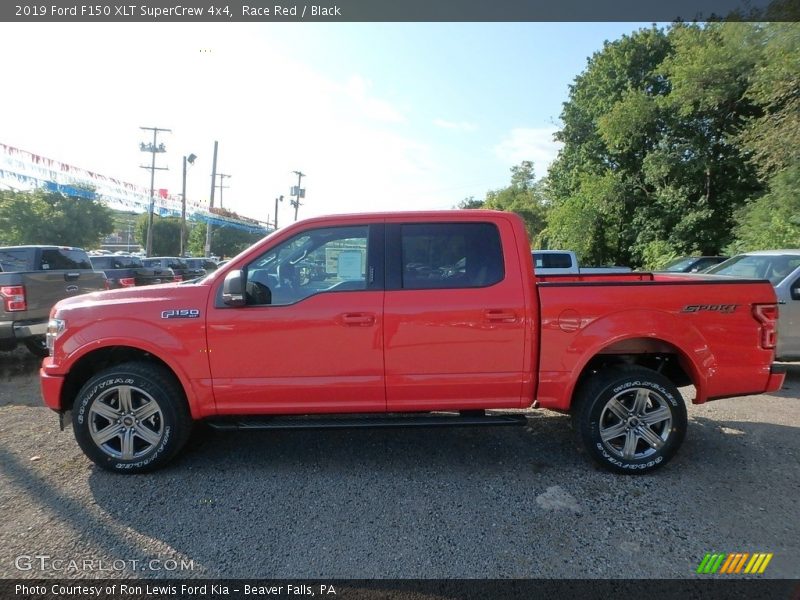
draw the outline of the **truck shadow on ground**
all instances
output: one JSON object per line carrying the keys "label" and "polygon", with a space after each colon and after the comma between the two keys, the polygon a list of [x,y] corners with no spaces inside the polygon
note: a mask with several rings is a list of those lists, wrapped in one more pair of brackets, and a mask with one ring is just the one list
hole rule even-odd
{"label": "truck shadow on ground", "polygon": [[[202,576],[247,577],[497,577],[569,576],[582,564],[584,576],[686,576],[686,558],[718,545],[721,531],[735,531],[740,544],[776,539],[782,548],[798,542],[782,525],[796,519],[795,497],[776,491],[796,489],[800,483],[797,428],[778,425],[693,419],[685,446],[670,466],[650,476],[636,477],[614,475],[594,467],[575,451],[572,432],[564,416],[534,417],[529,428],[414,430],[217,433],[196,440],[181,459],[166,470],[144,476],[124,477],[95,469],[88,479],[96,504],[125,526],[162,542],[202,566]],[[537,539],[560,540],[557,555],[575,563],[554,564],[543,559]],[[581,554],[587,536],[611,547],[599,566],[593,555]],[[665,558],[655,566],[641,555],[648,547]],[[774,490],[766,500],[753,495],[756,489]],[[703,499],[714,498],[712,511]]]}
{"label": "truck shadow on ground", "polygon": [[23,376],[29,376],[36,373],[41,365],[42,359],[35,356],[21,346],[12,351],[0,351],[0,380],[6,381]]}
{"label": "truck shadow on ground", "polygon": [[782,389],[776,392],[769,394],[780,397],[795,398],[800,398],[800,362],[795,362],[791,363],[781,363],[781,367],[786,371],[786,378]]}

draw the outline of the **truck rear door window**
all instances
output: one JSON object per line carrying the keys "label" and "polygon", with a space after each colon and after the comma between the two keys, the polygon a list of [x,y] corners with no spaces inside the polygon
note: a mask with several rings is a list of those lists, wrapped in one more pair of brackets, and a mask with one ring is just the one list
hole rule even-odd
{"label": "truck rear door window", "polygon": [[0,250],[0,266],[4,272],[21,272],[33,270],[31,257],[32,257],[34,250],[19,249],[11,250]]}
{"label": "truck rear door window", "polygon": [[422,224],[406,224],[401,226],[402,270],[402,289],[436,289],[486,287],[500,282],[504,277],[503,256],[499,233],[495,225],[488,223],[426,223]]}

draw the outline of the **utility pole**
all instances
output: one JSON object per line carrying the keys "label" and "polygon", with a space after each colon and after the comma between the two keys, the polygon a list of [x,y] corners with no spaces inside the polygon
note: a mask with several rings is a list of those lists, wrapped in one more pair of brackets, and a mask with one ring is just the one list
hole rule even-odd
{"label": "utility pole", "polygon": [[143,130],[153,131],[153,142],[150,144],[140,143],[140,150],[144,152],[150,152],[152,156],[151,166],[141,165],[139,167],[151,170],[149,210],[146,245],[146,256],[150,257],[152,253],[152,232],[154,205],[154,174],[155,170],[168,170],[168,167],[155,167],[156,154],[167,152],[163,143],[157,144],[157,137],[159,132],[171,132],[171,130],[157,127],[139,127]]}
{"label": "utility pole", "polygon": [[295,195],[295,200],[290,201],[290,204],[294,207],[295,211],[295,215],[294,220],[297,221],[298,216],[298,212],[300,204],[300,198],[305,198],[305,189],[301,189],[301,179],[306,175],[299,171],[294,171],[292,172],[298,176],[298,182],[297,186],[292,188],[291,195]]}
{"label": "utility pole", "polygon": [[278,214],[279,202],[283,202],[284,196],[282,195],[278,196],[280,197],[276,197],[275,202],[274,225],[276,231],[278,228]]}
{"label": "utility pole", "polygon": [[187,162],[192,165],[198,156],[192,153],[188,157],[185,155],[183,156],[182,185],[182,201],[181,220],[180,243],[180,252],[179,256],[183,257],[185,253],[186,223],[186,189],[187,167]]}
{"label": "utility pole", "polygon": [[210,256],[211,237],[212,227],[210,210],[214,205],[214,197],[216,185],[216,175],[218,146],[218,141],[214,141],[214,145],[211,182],[211,189],[209,207],[209,218],[207,222],[207,226],[206,239],[204,249],[204,256]]}
{"label": "utility pole", "polygon": [[220,178],[220,182],[217,187],[220,189],[219,206],[221,208],[223,208],[223,189],[231,187],[223,185],[225,177],[229,178],[232,176],[228,174],[219,173],[216,175]]}

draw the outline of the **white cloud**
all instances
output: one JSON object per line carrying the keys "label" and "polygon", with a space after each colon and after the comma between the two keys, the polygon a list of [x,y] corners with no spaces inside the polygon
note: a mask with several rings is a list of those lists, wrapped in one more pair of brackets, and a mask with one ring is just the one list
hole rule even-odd
{"label": "white cloud", "polygon": [[[27,47],[25,59],[7,64],[10,80],[40,83],[44,65],[50,66],[46,83],[55,94],[16,94],[6,98],[0,117],[0,142],[141,186],[149,186],[149,171],[138,168],[149,157],[139,150],[139,141],[148,141],[148,132],[140,131],[139,126],[171,127],[172,132],[158,136],[168,149],[157,161],[170,170],[157,172],[155,186],[176,194],[180,191],[181,155],[191,152],[199,156],[187,176],[187,197],[204,202],[209,196],[213,140],[219,140],[218,171],[232,175],[224,194],[224,205],[246,216],[264,220],[273,218],[274,200],[298,182],[292,171],[301,170],[308,175],[302,182],[307,191],[300,217],[326,213],[429,208],[442,199],[426,191],[441,188],[441,162],[426,142],[401,125],[408,121],[402,111],[362,76],[335,78],[293,58],[290,51],[263,34],[268,29],[235,25],[229,28],[165,26],[148,28],[112,24],[100,30],[91,25],[77,24],[68,31],[41,23],[41,28],[0,24],[0,54],[9,55]],[[155,34],[171,41],[155,50],[141,40]],[[280,223],[285,224],[294,216],[286,201],[281,208]],[[102,80],[83,76],[89,63]]]}
{"label": "white cloud", "polygon": [[406,120],[403,114],[389,102],[370,95],[371,82],[359,75],[353,75],[349,79],[344,89],[349,97],[355,102],[357,107],[362,114],[368,118],[373,120],[391,123],[402,123]]}
{"label": "white cloud", "polygon": [[542,128],[513,128],[502,141],[494,147],[494,153],[501,160],[509,164],[517,164],[525,160],[533,161],[536,173],[540,176],[545,174],[550,165],[555,159],[563,144],[554,140],[553,135],[559,129],[555,127],[546,127]]}
{"label": "white cloud", "polygon": [[472,123],[463,121],[459,122],[455,122],[437,118],[432,122],[436,126],[445,129],[468,132],[477,130],[477,126]]}

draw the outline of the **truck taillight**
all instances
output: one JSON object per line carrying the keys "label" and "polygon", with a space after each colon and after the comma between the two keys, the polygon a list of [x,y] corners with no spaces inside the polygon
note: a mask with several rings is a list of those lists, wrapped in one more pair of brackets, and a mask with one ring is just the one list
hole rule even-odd
{"label": "truck taillight", "polygon": [[128,287],[135,286],[135,278],[131,277],[125,277],[119,279],[119,284],[120,282],[121,287]]}
{"label": "truck taillight", "polygon": [[6,312],[23,311],[27,310],[27,303],[26,299],[25,288],[22,284],[18,286],[0,286],[0,296],[2,296],[4,304],[4,308]]}
{"label": "truck taillight", "polygon": [[757,304],[753,306],[753,315],[761,326],[761,346],[765,349],[775,349],[777,341],[777,330],[778,308],[778,304]]}

